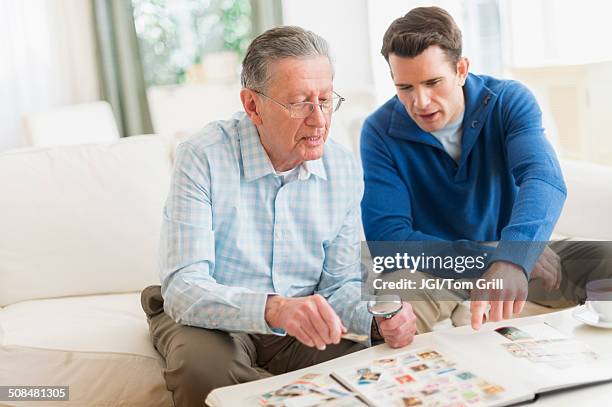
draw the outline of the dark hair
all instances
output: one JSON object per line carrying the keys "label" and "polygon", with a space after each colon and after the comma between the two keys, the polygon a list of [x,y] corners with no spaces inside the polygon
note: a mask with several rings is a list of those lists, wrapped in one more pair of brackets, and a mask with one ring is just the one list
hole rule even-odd
{"label": "dark hair", "polygon": [[413,9],[404,16],[394,20],[387,30],[383,38],[381,53],[388,62],[391,52],[401,57],[408,57],[412,58],[417,56],[430,46],[437,45],[445,52],[450,62],[454,64],[458,62],[462,55],[462,33],[451,16],[446,10],[438,7],[419,7]]}

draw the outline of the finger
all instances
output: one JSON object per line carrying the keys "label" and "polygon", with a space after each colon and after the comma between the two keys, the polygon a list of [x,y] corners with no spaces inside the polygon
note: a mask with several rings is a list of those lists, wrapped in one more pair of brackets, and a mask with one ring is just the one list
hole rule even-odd
{"label": "finger", "polygon": [[557,267],[559,269],[563,268],[562,267],[562,263],[561,258],[555,251],[554,259],[554,263]]}
{"label": "finger", "polygon": [[513,312],[515,315],[519,315],[522,311],[525,304],[525,300],[515,300],[513,304]]}
{"label": "finger", "polygon": [[408,317],[412,314],[412,310],[409,304],[404,303],[402,310],[392,317],[384,320],[379,323],[379,328],[381,328],[388,332],[394,331],[408,321]]}
{"label": "finger", "polygon": [[340,319],[333,309],[326,300],[321,297],[315,296],[321,298],[320,300],[317,300],[318,311],[323,321],[327,325],[328,335],[330,342],[327,343],[339,343],[342,333],[342,328],[344,328]]}
{"label": "finger", "polygon": [[471,301],[470,307],[471,315],[471,325],[474,330],[478,330],[484,322],[484,316],[486,308],[488,301]]}
{"label": "finger", "polygon": [[509,319],[511,318],[513,313],[514,301],[504,301],[503,304],[503,319]]}
{"label": "finger", "polygon": [[524,287],[524,289],[519,289],[515,297],[515,299],[513,307],[514,314],[520,314],[522,311],[526,302],[528,293],[528,287]]}
{"label": "finger", "polygon": [[546,246],[545,251],[545,256],[548,261],[553,264],[554,264],[559,257],[557,253],[551,248],[548,246]]}
{"label": "finger", "polygon": [[550,247],[551,246],[546,245],[542,253],[543,256],[548,258],[553,257],[555,253]]}
{"label": "finger", "polygon": [[562,265],[559,259],[556,275],[556,282],[555,287],[556,289],[560,289],[562,278]]}
{"label": "finger", "polygon": [[389,328],[389,324],[390,324],[394,321],[388,320],[382,321],[379,325],[379,330],[382,336],[386,338],[386,337],[391,336],[397,336],[401,334],[402,332],[402,328],[406,323],[407,325],[408,321],[403,321],[402,325],[391,328]]}
{"label": "finger", "polygon": [[325,341],[321,337],[319,333],[312,323],[311,319],[307,317],[302,320],[302,327],[305,332],[308,336],[313,342],[316,348],[323,351],[326,347]]}
{"label": "finger", "polygon": [[546,290],[550,291],[555,287],[557,279],[557,268],[553,258],[546,258],[541,264],[543,269],[544,281],[543,285]]}
{"label": "finger", "polygon": [[494,322],[502,320],[503,310],[503,301],[495,300],[496,301],[491,301],[491,308],[489,312],[489,320]]}
{"label": "finger", "polygon": [[532,272],[530,276],[530,279],[539,279],[543,277],[543,269],[540,264],[540,261],[538,261],[534,266]]}
{"label": "finger", "polygon": [[315,345],[311,338],[310,337],[302,327],[298,327],[295,331],[296,332],[292,333],[288,332],[297,338],[296,339],[305,345],[309,347],[314,347]]}
{"label": "finger", "polygon": [[389,341],[385,341],[389,346],[396,349],[399,348],[409,345],[412,341],[413,340],[408,338],[404,338],[402,339],[394,339]]}
{"label": "finger", "polygon": [[546,290],[548,290],[549,280],[550,280],[550,276],[543,266],[542,266],[541,262],[538,262],[534,267],[531,276],[532,279],[537,279],[541,280],[542,284],[542,287]]}
{"label": "finger", "polygon": [[308,318],[314,329],[318,337],[326,344],[332,343],[330,336],[330,330],[326,322],[322,317],[319,310],[319,307],[315,299],[315,301],[309,303],[308,307],[306,307]]}
{"label": "finger", "polygon": [[550,249],[547,245],[544,250],[542,252],[538,259],[538,262],[543,262],[545,261],[551,263],[553,260],[556,253]]}
{"label": "finger", "polygon": [[410,324],[406,324],[400,331],[397,335],[393,335],[388,338],[385,338],[385,340],[391,347],[396,348],[405,346],[411,343],[414,339],[416,332],[416,328],[411,326]]}

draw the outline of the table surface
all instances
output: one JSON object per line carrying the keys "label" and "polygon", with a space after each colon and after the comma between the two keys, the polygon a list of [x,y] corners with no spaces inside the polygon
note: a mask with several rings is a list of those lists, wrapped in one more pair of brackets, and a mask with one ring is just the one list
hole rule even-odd
{"label": "table surface", "polygon": [[[206,400],[207,405],[216,405],[215,399],[223,400],[223,405],[258,405],[258,396],[264,393],[281,387],[297,379],[307,373],[328,373],[360,363],[364,360],[391,357],[397,353],[412,349],[431,346],[436,335],[444,331],[437,331],[416,336],[414,342],[407,347],[399,349],[392,349],[384,344],[373,347],[310,367],[265,379],[215,390]],[[565,334],[586,343],[595,351],[603,355],[612,356],[612,329],[604,329],[588,326],[576,320],[572,315],[574,308],[548,314],[512,319],[512,326],[521,326],[540,322],[544,322]],[[533,404],[540,406],[599,406],[612,405],[612,382],[583,387],[541,395]],[[492,330],[500,326],[507,326],[509,321],[503,321],[496,323],[489,323],[484,325],[482,330]],[[447,329],[467,331],[471,330],[471,326],[466,326]]]}

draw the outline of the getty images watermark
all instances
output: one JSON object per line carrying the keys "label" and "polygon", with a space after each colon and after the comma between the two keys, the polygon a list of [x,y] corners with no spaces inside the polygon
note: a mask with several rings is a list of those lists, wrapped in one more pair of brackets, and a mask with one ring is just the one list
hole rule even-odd
{"label": "getty images watermark", "polygon": [[[401,253],[397,252],[391,255],[372,256],[372,272],[376,274],[403,269],[413,274],[418,270],[425,272],[432,270],[440,270],[455,273],[458,278],[466,271],[483,273],[486,268],[488,253],[483,253],[479,255],[427,255],[423,252],[416,256],[405,252]],[[443,278],[421,278],[415,279],[406,277],[388,281],[381,277],[372,279],[372,287],[376,290],[465,290],[470,291],[475,289],[492,290],[503,290],[503,279],[493,279],[489,280],[482,278],[473,279]]]}
{"label": "getty images watermark", "polygon": [[492,261],[512,257],[522,262],[527,256],[537,255],[539,246],[531,244],[529,246],[512,244],[501,249],[484,244],[466,241],[452,242],[430,241],[410,242],[368,242],[362,243],[362,295],[364,299],[374,294],[396,294],[401,296],[404,301],[425,299],[448,300],[468,299],[472,293],[481,292],[485,295],[497,295],[505,291],[508,282],[501,278],[494,278],[485,274]]}

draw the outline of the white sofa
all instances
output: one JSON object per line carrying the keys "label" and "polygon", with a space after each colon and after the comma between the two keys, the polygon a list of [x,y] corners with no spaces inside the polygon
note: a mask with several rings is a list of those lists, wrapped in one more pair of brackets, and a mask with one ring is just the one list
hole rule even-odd
{"label": "white sofa", "polygon": [[[140,307],[139,291],[146,286],[158,282],[156,266],[158,237],[162,210],[170,179],[175,140],[156,136],[136,136],[110,144],[95,144],[19,150],[0,154],[0,385],[70,385],[70,402],[42,402],[35,405],[64,406],[171,406],[173,401],[165,386],[162,372],[163,362],[151,344],[146,319]],[[563,235],[612,240],[612,217],[608,214],[612,200],[612,168],[573,162],[563,162],[570,193],[558,230]],[[33,405],[27,402],[20,404],[0,401],[0,405]]]}
{"label": "white sofa", "polygon": [[[111,143],[25,149],[0,154],[0,308],[0,385],[70,385],[70,402],[48,402],[53,406],[170,406],[172,401],[163,379],[160,359],[149,338],[146,318],[140,306],[139,292],[147,285],[157,283],[157,248],[162,208],[169,184],[174,141],[157,136],[137,136]],[[1,400],[0,405],[14,405]]]}

